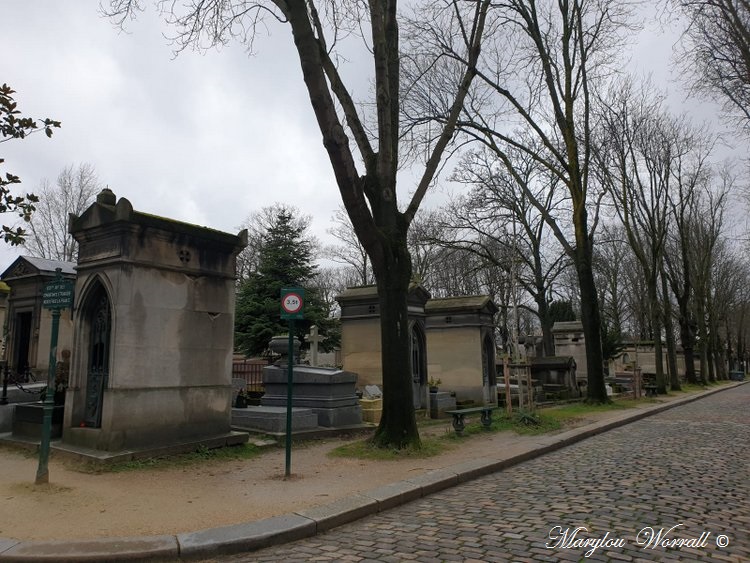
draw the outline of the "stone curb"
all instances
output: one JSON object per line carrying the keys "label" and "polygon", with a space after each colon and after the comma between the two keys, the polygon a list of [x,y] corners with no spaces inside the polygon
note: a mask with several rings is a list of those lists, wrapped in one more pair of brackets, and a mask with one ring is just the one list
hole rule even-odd
{"label": "stone curb", "polygon": [[740,382],[634,412],[627,412],[615,420],[597,422],[589,426],[550,436],[540,436],[538,443],[526,444],[516,455],[481,458],[429,472],[341,499],[328,504],[262,520],[183,534],[126,538],[105,538],[92,540],[24,541],[0,538],[0,563],[36,561],[114,561],[194,559],[207,556],[251,551],[312,536],[353,521],[395,507],[456,485],[518,464],[621,426],[747,383]]}

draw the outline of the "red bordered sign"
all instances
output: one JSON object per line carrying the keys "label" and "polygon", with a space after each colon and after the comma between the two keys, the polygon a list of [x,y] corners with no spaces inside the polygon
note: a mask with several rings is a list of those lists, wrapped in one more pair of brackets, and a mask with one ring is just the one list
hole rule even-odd
{"label": "red bordered sign", "polygon": [[283,288],[281,291],[281,319],[304,319],[304,288]]}

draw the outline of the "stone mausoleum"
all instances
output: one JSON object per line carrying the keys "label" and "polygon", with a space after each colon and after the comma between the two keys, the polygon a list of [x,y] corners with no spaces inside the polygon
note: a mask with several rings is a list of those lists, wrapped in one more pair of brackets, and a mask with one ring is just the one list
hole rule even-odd
{"label": "stone mausoleum", "polygon": [[[50,309],[43,309],[41,297],[44,287],[56,278],[56,269],[60,267],[62,278],[75,281],[75,263],[64,261],[49,260],[30,256],[19,256],[0,276],[8,288],[6,305],[5,340],[5,357],[12,372],[23,377],[27,373],[39,381],[46,382],[48,373],[50,350],[52,315]],[[73,339],[73,324],[71,309],[64,309],[61,314],[58,337],[58,350],[69,350]]]}
{"label": "stone mausoleum", "polygon": [[[380,309],[376,285],[349,287],[336,298],[341,308],[341,349],[343,369],[358,374],[357,385],[362,388],[368,385],[382,385],[380,317]],[[414,284],[409,288],[408,301],[408,314],[411,339],[411,365],[414,408],[426,408],[427,376],[427,367],[425,325],[425,304],[430,297],[429,292],[420,285]]]}
{"label": "stone mausoleum", "polygon": [[[496,391],[495,342],[493,316],[498,309],[489,296],[468,296],[432,299],[426,289],[419,285],[413,285],[409,292],[408,305],[409,325],[411,336],[411,367],[415,408],[429,407],[427,383],[429,379],[441,380],[440,392],[455,392],[456,399],[473,400],[479,403],[494,403],[497,399]],[[343,369],[358,374],[357,386],[382,385],[380,318],[377,290],[375,286],[350,287],[337,297],[341,310],[341,348]]]}
{"label": "stone mausoleum", "polygon": [[471,399],[480,403],[488,404],[497,402],[494,324],[494,314],[499,310],[488,295],[462,296],[430,300],[425,304],[428,369],[430,378],[442,380],[441,387],[455,392],[457,397],[464,399]]}
{"label": "stone mausoleum", "polygon": [[130,202],[105,189],[80,217],[70,216],[69,229],[79,244],[74,313],[74,338],[70,378],[65,405],[62,447],[87,448],[109,452],[145,450],[178,445],[202,443],[217,445],[245,441],[248,435],[231,432],[231,367],[233,346],[235,259],[247,240],[245,231],[235,235],[134,211]]}

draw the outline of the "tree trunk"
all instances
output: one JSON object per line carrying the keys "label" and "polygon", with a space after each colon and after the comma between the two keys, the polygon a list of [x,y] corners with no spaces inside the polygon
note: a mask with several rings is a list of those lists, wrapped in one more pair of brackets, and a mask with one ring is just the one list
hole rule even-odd
{"label": "tree trunk", "polygon": [[663,306],[663,318],[666,337],[667,353],[667,364],[669,376],[670,388],[673,391],[679,391],[681,388],[677,370],[676,353],[676,347],[672,315],[672,305],[665,273],[662,269],[661,275]]}
{"label": "tree trunk", "polygon": [[705,313],[702,302],[699,299],[696,317],[700,320],[698,326],[700,369],[700,375],[699,380],[701,384],[706,385],[707,383],[708,365],[708,333],[705,320]]}
{"label": "tree trunk", "polygon": [[650,304],[652,333],[655,362],[655,381],[658,394],[666,394],[666,380],[664,372],[664,366],[661,335],[662,331],[661,312],[658,296],[658,282],[655,270],[648,281],[648,293]]}
{"label": "tree trunk", "polygon": [[603,361],[601,341],[601,322],[598,299],[592,264],[592,249],[589,237],[585,211],[582,212],[583,218],[577,215],[575,225],[577,246],[576,251],[576,269],[580,286],[581,306],[581,318],[585,341],[587,364],[587,401],[593,403],[609,403],[604,380]]}
{"label": "tree trunk", "polygon": [[545,356],[554,356],[554,337],[552,331],[552,322],[549,315],[549,307],[546,299],[546,295],[543,291],[536,294],[536,301],[542,332],[542,341],[544,353]]}
{"label": "tree trunk", "polygon": [[694,345],[694,338],[692,328],[690,322],[690,316],[687,299],[678,299],[680,334],[680,340],[683,351],[685,366],[685,379],[688,384],[697,384],[697,378],[695,370]]}
{"label": "tree trunk", "polygon": [[405,237],[401,240],[392,239],[391,246],[384,254],[392,256],[383,263],[372,263],[378,290],[381,320],[381,327],[383,391],[383,410],[380,423],[373,438],[375,444],[382,447],[402,448],[407,446],[419,447],[420,443],[413,403],[409,325],[407,304],[408,292],[411,275],[411,264]]}

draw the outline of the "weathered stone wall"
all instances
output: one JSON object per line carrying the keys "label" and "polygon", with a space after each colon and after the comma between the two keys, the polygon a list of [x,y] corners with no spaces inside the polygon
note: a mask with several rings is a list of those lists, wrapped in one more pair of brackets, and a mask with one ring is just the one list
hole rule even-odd
{"label": "weathered stone wall", "polygon": [[[235,295],[234,280],[236,255],[245,243],[245,238],[135,212],[124,198],[113,205],[113,194],[96,203],[79,218],[71,218],[71,231],[81,244],[79,258],[75,320],[76,333],[70,385],[67,396],[63,439],[66,443],[111,451],[135,448],[146,448],[214,437],[230,431],[232,394],[231,381]],[[111,304],[111,333],[107,380],[104,386],[100,428],[82,427],[86,409],[91,322],[89,315],[96,287],[103,287]]]}
{"label": "weathered stone wall", "polygon": [[346,321],[345,330],[342,330],[341,347],[342,363],[345,370],[358,374],[358,387],[362,388],[367,385],[375,385],[382,386],[382,369],[380,323],[379,318],[371,318],[369,319],[355,319]]}
{"label": "weathered stone wall", "polygon": [[483,402],[482,356],[481,341],[478,337],[479,330],[475,327],[439,328],[431,328],[429,326],[426,333],[427,343],[428,371],[430,378],[443,381],[440,386],[440,391],[454,391],[458,399],[469,399],[478,402]]}

